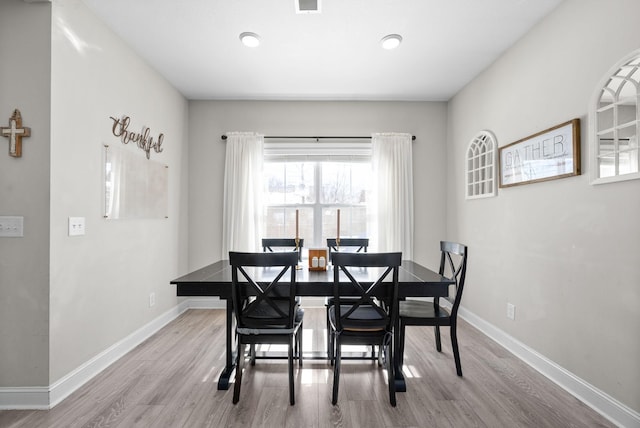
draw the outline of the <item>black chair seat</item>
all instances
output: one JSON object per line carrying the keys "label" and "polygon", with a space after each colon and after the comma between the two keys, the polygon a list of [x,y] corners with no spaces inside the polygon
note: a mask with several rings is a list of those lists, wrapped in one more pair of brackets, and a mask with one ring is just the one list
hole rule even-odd
{"label": "black chair seat", "polygon": [[[388,319],[384,317],[374,308],[370,306],[361,306],[356,309],[347,317],[342,319],[342,328],[346,331],[379,331],[384,330],[387,325]],[[336,309],[334,304],[329,309],[329,317],[332,328],[336,330]],[[341,305],[341,312],[346,313],[351,307],[351,305]]]}
{"label": "black chair seat", "polygon": [[[250,316],[246,316],[244,319],[247,325],[250,326],[255,319],[256,324],[262,326],[267,325],[284,327],[288,322],[288,317],[284,318],[280,317],[280,313],[287,313],[288,311],[289,301],[282,299],[272,299],[272,302],[279,308],[281,312],[279,312],[269,304],[265,302],[260,302],[252,312]],[[302,321],[304,316],[304,309],[298,306],[296,309],[295,322],[298,323]]]}
{"label": "black chair seat", "polygon": [[[399,302],[399,316],[402,317],[407,325],[431,325],[438,324],[442,325],[446,323],[450,316],[450,313],[444,308],[440,306],[434,307],[434,303],[429,301],[407,300]],[[439,319],[436,321],[432,320],[434,319]]]}

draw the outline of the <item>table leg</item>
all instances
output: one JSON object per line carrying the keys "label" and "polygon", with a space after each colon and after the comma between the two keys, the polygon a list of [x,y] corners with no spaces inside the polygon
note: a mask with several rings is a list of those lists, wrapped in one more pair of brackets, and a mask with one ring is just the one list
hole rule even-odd
{"label": "table leg", "polygon": [[394,357],[394,380],[395,384],[396,392],[406,392],[406,384],[405,379],[402,372],[402,366],[403,356],[400,352],[399,339],[398,335],[400,330],[399,327],[399,317],[397,317],[395,322],[394,329],[395,334],[393,335]]}
{"label": "table leg", "polygon": [[221,373],[218,382],[218,390],[226,390],[229,388],[230,378],[235,368],[235,362],[233,347],[233,312],[232,299],[226,299],[226,363],[225,367]]}

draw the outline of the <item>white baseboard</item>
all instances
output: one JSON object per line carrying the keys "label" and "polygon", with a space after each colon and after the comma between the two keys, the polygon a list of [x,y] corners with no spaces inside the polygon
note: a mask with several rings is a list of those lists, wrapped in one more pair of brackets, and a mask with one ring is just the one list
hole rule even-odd
{"label": "white baseboard", "polygon": [[533,368],[618,426],[628,428],[640,428],[640,414],[599,389],[573,374],[488,322],[462,307],[458,311],[459,316],[519,358]]}
{"label": "white baseboard", "polygon": [[[217,298],[204,297],[187,299],[109,348],[48,387],[0,388],[0,410],[13,409],[50,409],[120,358],[188,309],[222,309],[226,307],[225,302]],[[539,372],[579,399],[609,420],[621,427],[630,428],[640,428],[640,414],[561,367],[511,336],[461,306],[459,316]]]}
{"label": "white baseboard", "polygon": [[187,309],[226,309],[226,302],[216,297],[193,297],[183,302],[188,305]]}
{"label": "white baseboard", "polygon": [[50,408],[49,401],[49,387],[14,387],[12,388],[0,388],[0,410],[8,410],[13,409],[20,410],[24,409],[29,410],[46,410]]}

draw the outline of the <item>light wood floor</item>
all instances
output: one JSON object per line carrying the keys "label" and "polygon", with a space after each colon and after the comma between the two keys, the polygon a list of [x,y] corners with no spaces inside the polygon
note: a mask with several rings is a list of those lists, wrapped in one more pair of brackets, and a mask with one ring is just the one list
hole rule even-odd
{"label": "light wood floor", "polygon": [[[332,370],[325,360],[305,360],[303,369],[297,370],[296,406],[288,406],[286,360],[258,360],[255,367],[247,366],[243,380],[240,403],[232,405],[232,387],[227,391],[217,391],[217,378],[224,361],[224,312],[220,310],[189,310],[49,411],[0,411],[0,427],[126,427],[400,427],[611,427],[609,422],[464,322],[458,327],[464,378],[456,377],[447,328],[444,330],[443,353],[436,353],[431,328],[409,327],[405,360],[408,392],[398,394],[396,409],[389,405],[384,371],[371,361],[347,361],[343,365],[338,406],[330,405]],[[307,309],[305,315],[305,349],[324,349],[324,309]]]}

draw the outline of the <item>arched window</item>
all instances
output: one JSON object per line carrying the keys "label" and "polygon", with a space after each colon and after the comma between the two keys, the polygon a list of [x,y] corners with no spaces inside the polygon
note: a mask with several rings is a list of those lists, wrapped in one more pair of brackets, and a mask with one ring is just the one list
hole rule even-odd
{"label": "arched window", "polygon": [[596,184],[640,178],[639,161],[638,136],[640,128],[640,114],[638,108],[640,97],[640,51],[636,51],[619,62],[605,77],[598,86],[590,112],[591,136],[591,183]]}
{"label": "arched window", "polygon": [[490,131],[480,131],[470,142],[467,150],[466,163],[466,199],[472,199],[496,196],[497,187],[496,184],[496,166],[497,142],[495,137]]}

